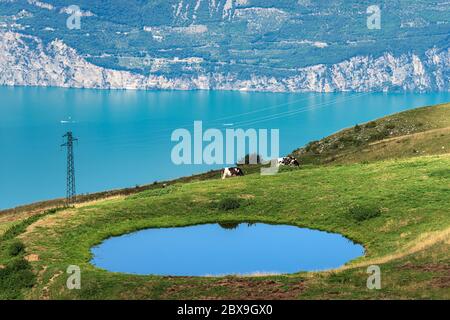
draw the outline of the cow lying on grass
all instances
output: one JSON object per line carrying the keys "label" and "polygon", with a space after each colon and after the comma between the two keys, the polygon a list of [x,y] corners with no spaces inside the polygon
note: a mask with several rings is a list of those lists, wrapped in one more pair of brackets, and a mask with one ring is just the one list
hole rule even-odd
{"label": "cow lying on grass", "polygon": [[300,164],[296,158],[289,156],[287,157],[279,158],[278,161],[278,166],[286,166],[299,167],[300,165]]}
{"label": "cow lying on grass", "polygon": [[222,179],[224,179],[232,177],[244,176],[243,170],[237,167],[232,167],[234,168],[225,168],[222,172]]}

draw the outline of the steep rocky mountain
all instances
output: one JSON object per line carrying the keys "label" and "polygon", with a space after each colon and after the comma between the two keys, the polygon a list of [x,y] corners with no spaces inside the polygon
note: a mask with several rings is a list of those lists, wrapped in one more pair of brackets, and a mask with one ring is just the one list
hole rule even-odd
{"label": "steep rocky mountain", "polygon": [[[0,0],[0,84],[102,88],[220,89],[278,91],[450,91],[450,2],[443,0],[399,0],[379,1],[381,29],[367,28],[373,13],[370,1],[358,0],[315,1],[311,0],[110,0],[82,0],[72,3],[61,0]],[[81,11],[76,11],[71,5],[77,5]],[[80,24],[73,29],[78,17]]]}

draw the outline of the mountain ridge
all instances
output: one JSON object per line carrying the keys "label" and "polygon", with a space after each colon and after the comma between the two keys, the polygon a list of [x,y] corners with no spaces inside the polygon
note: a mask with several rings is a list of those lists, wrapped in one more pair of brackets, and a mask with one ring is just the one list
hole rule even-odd
{"label": "mountain ridge", "polygon": [[94,65],[79,55],[76,50],[68,46],[62,40],[55,40],[46,45],[38,38],[11,32],[1,33],[0,48],[3,53],[0,57],[0,67],[3,71],[0,75],[0,85],[51,86],[83,88],[116,89],[171,89],[184,90],[203,89],[286,92],[309,91],[323,92],[348,91],[450,91],[449,81],[450,49],[439,51],[435,48],[426,51],[427,61],[412,53],[396,57],[389,52],[378,58],[365,56],[355,57],[332,66],[320,65],[297,69],[297,75],[287,78],[282,78],[252,75],[246,79],[239,79],[237,74],[229,73],[200,73],[196,76],[167,77],[163,75],[152,75],[146,76],[126,71],[109,69]]}
{"label": "mountain ridge", "polygon": [[[77,4],[81,9],[80,29],[68,29],[67,22],[72,13],[64,0],[0,0],[0,35],[4,51],[0,56],[4,70],[0,75],[2,84],[118,89],[179,89],[183,90],[204,89],[287,92],[300,91],[330,92],[335,91],[388,91],[401,92],[448,91],[450,79],[449,37],[450,31],[450,4],[442,0],[416,0],[406,2],[402,0],[380,1],[382,23],[380,30],[370,30],[367,26],[368,1],[358,0],[323,2],[284,0],[155,0],[149,1],[131,0],[126,3],[116,0],[80,0]],[[67,56],[55,58],[55,43],[64,43]],[[68,69],[59,76],[51,75],[56,65],[63,64]],[[20,60],[21,56],[31,63],[16,66],[8,60]],[[5,38],[8,33],[19,34],[14,43]],[[80,69],[70,63],[71,59],[84,66]],[[82,72],[93,76],[92,80],[83,78]],[[23,41],[30,41],[29,48],[24,48]],[[13,51],[23,47],[20,56]],[[19,75],[14,75],[19,66]]]}

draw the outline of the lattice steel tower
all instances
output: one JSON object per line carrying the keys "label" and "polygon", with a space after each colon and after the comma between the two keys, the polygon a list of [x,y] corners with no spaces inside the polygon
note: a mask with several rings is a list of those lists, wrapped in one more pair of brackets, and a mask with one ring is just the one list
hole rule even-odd
{"label": "lattice steel tower", "polygon": [[63,136],[63,138],[66,138],[66,142],[60,146],[67,147],[67,175],[66,190],[67,188],[66,199],[67,203],[69,204],[73,203],[76,199],[75,175],[74,163],[73,142],[79,140],[73,137],[72,131],[70,131]]}

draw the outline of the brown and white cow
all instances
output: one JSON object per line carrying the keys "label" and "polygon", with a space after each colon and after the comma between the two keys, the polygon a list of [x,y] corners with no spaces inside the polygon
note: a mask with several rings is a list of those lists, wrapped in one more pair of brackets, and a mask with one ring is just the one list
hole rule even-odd
{"label": "brown and white cow", "polygon": [[243,170],[237,167],[233,167],[231,168],[225,168],[222,172],[222,179],[224,179],[232,177],[244,176]]}
{"label": "brown and white cow", "polygon": [[279,158],[278,161],[278,165],[281,166],[291,166],[296,167],[300,166],[300,164],[297,159],[291,156],[289,156],[287,157]]}

